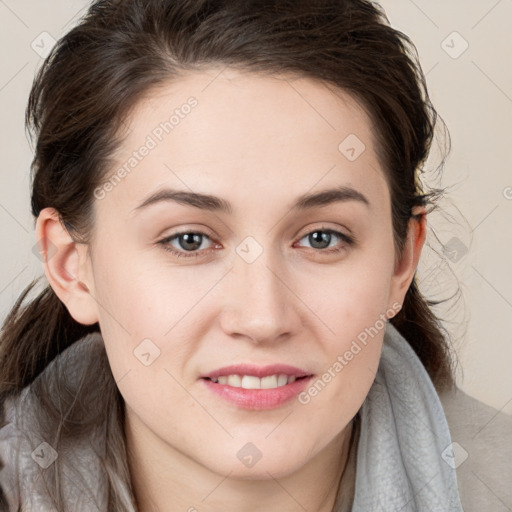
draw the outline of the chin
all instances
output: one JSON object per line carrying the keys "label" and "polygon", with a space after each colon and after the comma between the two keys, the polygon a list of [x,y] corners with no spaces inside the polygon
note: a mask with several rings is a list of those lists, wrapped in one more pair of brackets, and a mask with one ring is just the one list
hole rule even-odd
{"label": "chin", "polygon": [[301,468],[303,464],[298,461],[294,464],[287,460],[285,465],[282,461],[268,461],[264,462],[262,459],[251,468],[245,468],[242,464],[236,465],[236,464],[226,468],[226,471],[219,473],[224,476],[228,474],[230,479],[246,481],[254,481],[269,480],[273,478],[280,479],[292,474]]}
{"label": "chin", "polygon": [[[278,447],[274,447],[268,444],[264,446],[256,440],[255,443],[247,442],[236,442],[236,449],[227,449],[221,453],[212,454],[213,458],[202,463],[213,471],[223,476],[229,475],[231,479],[250,480],[264,480],[272,478],[280,478],[288,476],[301,468],[307,463],[306,456],[302,451],[304,447],[299,448],[282,444]],[[289,455],[293,453],[293,459]]]}

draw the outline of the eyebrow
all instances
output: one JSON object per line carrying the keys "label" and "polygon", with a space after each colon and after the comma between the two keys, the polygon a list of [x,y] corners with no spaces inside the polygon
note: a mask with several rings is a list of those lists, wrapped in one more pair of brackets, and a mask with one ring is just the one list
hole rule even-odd
{"label": "eyebrow", "polygon": [[[134,213],[157,203],[170,201],[208,211],[222,212],[230,214],[234,211],[230,203],[224,199],[211,195],[186,191],[175,190],[166,188],[155,192],[148,197],[138,206],[130,211],[130,214]],[[301,211],[332,204],[337,202],[356,201],[360,202],[370,208],[370,202],[362,193],[353,188],[346,186],[337,186],[339,187],[329,189],[314,193],[305,194],[299,197],[292,206],[292,210]]]}

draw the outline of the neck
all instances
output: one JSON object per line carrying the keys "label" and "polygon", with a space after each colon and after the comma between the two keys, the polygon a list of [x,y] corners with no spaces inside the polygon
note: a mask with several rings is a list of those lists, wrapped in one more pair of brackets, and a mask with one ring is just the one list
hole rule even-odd
{"label": "neck", "polygon": [[176,511],[199,512],[257,512],[278,510],[282,512],[295,512],[305,510],[314,510],[318,512],[333,512],[341,484],[344,490],[339,496],[346,496],[352,490],[353,482],[348,474],[348,481],[344,480],[353,426],[352,421],[316,456],[294,472],[278,479],[269,474],[269,478],[257,480],[241,479],[215,473],[155,436],[141,435],[144,429],[138,418],[126,408],[125,427],[129,467],[138,512],[172,512]]}

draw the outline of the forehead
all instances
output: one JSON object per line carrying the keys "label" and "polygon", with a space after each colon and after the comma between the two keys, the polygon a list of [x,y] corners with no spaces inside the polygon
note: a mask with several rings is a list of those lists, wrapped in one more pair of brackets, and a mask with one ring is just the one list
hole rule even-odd
{"label": "forehead", "polygon": [[137,104],[126,121],[127,132],[123,136],[123,143],[113,157],[114,163],[107,178],[124,166],[123,178],[108,195],[124,208],[131,209],[139,203],[141,198],[159,187],[177,187],[202,192],[247,199],[265,189],[270,200],[280,194],[297,196],[314,188],[340,184],[357,186],[368,195],[376,195],[386,184],[375,152],[371,121],[361,106],[348,93],[309,78],[286,75],[269,75],[226,68],[212,68],[189,72],[150,91]]}

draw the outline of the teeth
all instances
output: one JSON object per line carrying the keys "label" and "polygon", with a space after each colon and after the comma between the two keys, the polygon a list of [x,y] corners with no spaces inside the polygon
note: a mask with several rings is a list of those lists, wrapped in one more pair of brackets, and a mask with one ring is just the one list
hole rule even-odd
{"label": "teeth", "polygon": [[278,385],[278,376],[274,375],[270,376],[268,376],[261,378],[260,385],[261,389],[272,389],[277,387]]}
{"label": "teeth", "polygon": [[242,385],[242,377],[238,375],[231,375],[227,377],[226,378],[226,384],[227,384],[233,387],[241,387]]}
{"label": "teeth", "polygon": [[260,389],[261,387],[261,379],[257,377],[245,375],[242,378],[241,383],[241,387],[245,389]]}
{"label": "teeth", "polygon": [[242,376],[238,375],[220,376],[216,379],[212,379],[213,381],[223,385],[227,385],[234,387],[248,389],[274,389],[292,383],[296,380],[296,376],[288,376],[283,374],[267,376],[262,378],[261,379],[255,376],[247,375]]}

